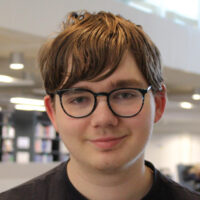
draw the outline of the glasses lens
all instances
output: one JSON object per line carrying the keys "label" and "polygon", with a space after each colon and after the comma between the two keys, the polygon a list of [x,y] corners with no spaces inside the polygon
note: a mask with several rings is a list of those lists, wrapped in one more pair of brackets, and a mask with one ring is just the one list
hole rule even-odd
{"label": "glasses lens", "polygon": [[95,100],[93,94],[87,91],[81,90],[70,90],[63,93],[62,98],[62,105],[66,113],[74,117],[82,117],[87,115],[92,111],[94,104]]}
{"label": "glasses lens", "polygon": [[142,107],[143,103],[143,96],[140,91],[139,91],[135,89],[121,89],[115,91],[111,94],[109,99],[110,105],[113,111],[118,115],[126,117],[134,115],[138,113]]}

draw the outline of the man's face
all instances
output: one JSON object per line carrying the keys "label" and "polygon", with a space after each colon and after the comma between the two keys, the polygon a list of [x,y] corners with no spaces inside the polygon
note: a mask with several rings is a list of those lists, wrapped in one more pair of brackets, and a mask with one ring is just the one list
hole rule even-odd
{"label": "man's face", "polygon": [[[58,95],[56,95],[55,102],[55,107],[52,106],[49,96],[45,97],[45,104],[49,115],[54,126],[70,152],[71,163],[75,163],[88,168],[106,171],[121,169],[125,167],[139,159],[143,160],[143,155],[145,147],[151,135],[154,122],[158,121],[161,116],[164,109],[165,97],[153,95],[150,90],[145,96],[144,105],[140,113],[134,117],[126,118],[117,117],[112,113],[107,104],[106,97],[102,96],[98,97],[98,102],[95,111],[88,117],[78,119],[67,116],[62,109],[60,104]],[[145,79],[139,70],[137,65],[131,53],[127,52],[124,56],[117,70],[111,76],[101,81],[97,82],[81,81],[72,86],[90,89],[94,92],[109,92],[119,86],[117,86],[119,82],[124,82],[123,87],[141,88],[146,89],[148,85]]]}

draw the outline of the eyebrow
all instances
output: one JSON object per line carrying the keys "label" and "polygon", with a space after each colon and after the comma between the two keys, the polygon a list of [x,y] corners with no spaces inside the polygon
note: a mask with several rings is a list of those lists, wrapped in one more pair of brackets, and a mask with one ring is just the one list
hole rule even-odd
{"label": "eyebrow", "polygon": [[[111,90],[113,89],[122,88],[130,87],[133,88],[146,88],[146,84],[140,81],[131,79],[121,79],[123,80],[112,81],[109,83],[107,88]],[[85,85],[78,86],[76,87],[76,85],[73,87],[71,88],[78,88],[88,89],[90,90],[91,88],[89,86]]]}
{"label": "eyebrow", "polygon": [[119,80],[115,82],[111,82],[110,85],[111,88],[115,88],[126,87],[132,87],[141,88],[145,87],[145,83],[143,83],[139,81],[131,79],[126,79],[124,80]]}

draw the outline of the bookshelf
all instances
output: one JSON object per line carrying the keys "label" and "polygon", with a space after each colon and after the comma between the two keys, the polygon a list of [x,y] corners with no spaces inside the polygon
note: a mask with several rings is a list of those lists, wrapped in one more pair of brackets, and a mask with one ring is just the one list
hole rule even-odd
{"label": "bookshelf", "polygon": [[[66,160],[69,156],[68,151],[61,140],[58,133],[57,134],[55,130],[48,117],[46,113],[33,112],[23,111],[15,111],[12,115],[11,119],[12,123],[3,124],[2,120],[0,120],[0,162],[12,162],[25,163],[32,162],[47,163],[57,161],[62,161]],[[3,117],[0,115],[0,119]]]}
{"label": "bookshelf", "polygon": [[15,147],[14,149],[15,143],[15,131],[14,127],[8,124],[7,125],[3,124],[2,125],[2,133],[1,137],[2,141],[2,148],[1,161],[4,162],[13,162],[15,159]]}
{"label": "bookshelf", "polygon": [[11,124],[8,119],[8,116],[6,116],[6,121],[5,119],[2,112],[0,112],[0,148],[0,161],[5,162],[13,162],[15,159],[15,147],[14,149],[15,143],[15,130],[13,126]]}
{"label": "bookshelf", "polygon": [[37,119],[37,122],[35,130],[34,139],[34,162],[42,162],[47,163],[45,162],[63,161],[67,159],[68,157],[68,152],[66,148],[63,144],[58,134],[51,123],[46,113],[42,113]]}
{"label": "bookshelf", "polygon": [[36,126],[35,136],[34,141],[34,162],[44,162],[44,163],[48,162],[59,161],[63,161],[67,159],[68,157],[68,151],[61,140],[60,139],[59,135],[56,132],[54,128],[51,124],[45,126],[38,122]]}
{"label": "bookshelf", "polygon": [[53,141],[54,141],[56,137],[56,133],[53,127],[50,123],[45,125],[39,122],[38,122],[35,129],[34,140],[34,161],[37,162],[47,162],[58,161],[58,160],[54,158],[53,145]]}

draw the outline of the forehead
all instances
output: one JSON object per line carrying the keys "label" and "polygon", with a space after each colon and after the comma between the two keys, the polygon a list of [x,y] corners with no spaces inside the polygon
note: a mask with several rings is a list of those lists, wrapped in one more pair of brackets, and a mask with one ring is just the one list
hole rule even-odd
{"label": "forehead", "polygon": [[122,58],[122,59],[117,68],[110,76],[100,81],[96,81],[95,79],[90,81],[82,81],[78,82],[71,87],[81,87],[96,90],[98,87],[104,89],[110,89],[122,87],[128,87],[145,88],[148,86],[147,82],[140,70],[132,54],[128,51],[127,51]]}

